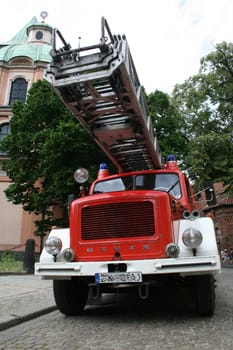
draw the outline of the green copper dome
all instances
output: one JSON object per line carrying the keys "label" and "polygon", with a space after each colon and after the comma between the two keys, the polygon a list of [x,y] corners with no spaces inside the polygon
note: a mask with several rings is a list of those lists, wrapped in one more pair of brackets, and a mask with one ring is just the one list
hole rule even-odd
{"label": "green copper dome", "polygon": [[12,59],[19,57],[26,57],[30,59],[34,62],[36,61],[47,62],[51,61],[50,51],[51,49],[51,45],[47,43],[39,42],[29,42],[28,32],[31,28],[34,29],[38,28],[38,30],[43,29],[50,30],[48,31],[52,32],[52,28],[48,25],[42,22],[42,23],[37,21],[36,17],[33,17],[31,21],[14,36],[10,41],[0,44],[0,61],[8,62]]}
{"label": "green copper dome", "polygon": [[34,61],[50,62],[51,58],[50,54],[51,46],[47,44],[22,44],[18,45],[11,45],[0,49],[0,61],[2,61],[9,62],[11,59],[19,57],[25,57],[29,58]]}

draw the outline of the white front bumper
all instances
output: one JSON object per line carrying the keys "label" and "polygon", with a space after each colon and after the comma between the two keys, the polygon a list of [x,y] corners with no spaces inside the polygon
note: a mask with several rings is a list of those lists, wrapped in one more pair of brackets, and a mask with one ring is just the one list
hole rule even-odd
{"label": "white front bumper", "polygon": [[88,262],[77,262],[69,263],[57,262],[35,263],[35,275],[41,276],[48,279],[70,278],[74,276],[79,277],[87,277],[93,276],[97,273],[104,273],[108,272],[108,264],[127,264],[127,272],[131,272],[140,271],[144,275],[179,274],[183,276],[187,275],[204,274],[215,274],[221,272],[221,266],[219,256],[204,256],[202,257],[191,257],[179,258],[138,260],[118,261]]}

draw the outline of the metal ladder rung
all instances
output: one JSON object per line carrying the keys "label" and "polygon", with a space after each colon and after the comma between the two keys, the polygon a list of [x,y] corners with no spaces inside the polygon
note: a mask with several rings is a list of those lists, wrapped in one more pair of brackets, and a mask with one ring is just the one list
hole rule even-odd
{"label": "metal ladder rung", "polygon": [[[152,122],[148,114],[144,93],[139,81],[125,36],[112,36],[108,27],[110,42],[107,43],[102,35],[101,44],[73,50],[66,44],[63,49],[57,51],[55,46],[53,52],[53,60],[47,72],[46,78],[81,123],[95,139],[120,171],[128,169],[134,170],[141,169],[150,169],[161,166],[161,158],[159,150],[154,148],[157,144]],[[102,22],[102,34],[104,31]]]}

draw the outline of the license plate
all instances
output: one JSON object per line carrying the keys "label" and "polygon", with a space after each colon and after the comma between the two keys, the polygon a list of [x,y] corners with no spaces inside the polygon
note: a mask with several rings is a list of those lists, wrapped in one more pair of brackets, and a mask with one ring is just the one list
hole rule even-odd
{"label": "license plate", "polygon": [[142,276],[141,272],[117,272],[115,273],[96,273],[95,275],[95,279],[96,283],[100,284],[105,283],[137,283],[142,282]]}

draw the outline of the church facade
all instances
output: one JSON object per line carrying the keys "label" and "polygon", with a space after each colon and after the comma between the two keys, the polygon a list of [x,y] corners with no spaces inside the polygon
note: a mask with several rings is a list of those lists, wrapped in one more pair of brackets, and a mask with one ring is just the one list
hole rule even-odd
{"label": "church facade", "polygon": [[[10,131],[10,120],[12,115],[11,108],[13,103],[19,99],[23,104],[26,99],[27,93],[33,83],[39,79],[43,79],[44,70],[50,61],[50,54],[52,39],[52,27],[47,24],[43,21],[39,22],[35,16],[8,42],[0,43],[0,140],[7,136]],[[8,156],[2,152],[0,155],[0,245],[0,251],[10,250],[19,251],[24,251],[27,239],[31,238],[35,238],[36,244],[36,251],[39,251],[39,240],[33,236],[35,216],[28,213],[23,210],[21,205],[14,205],[6,199],[4,191],[8,186],[10,181],[3,169],[2,162]]]}

